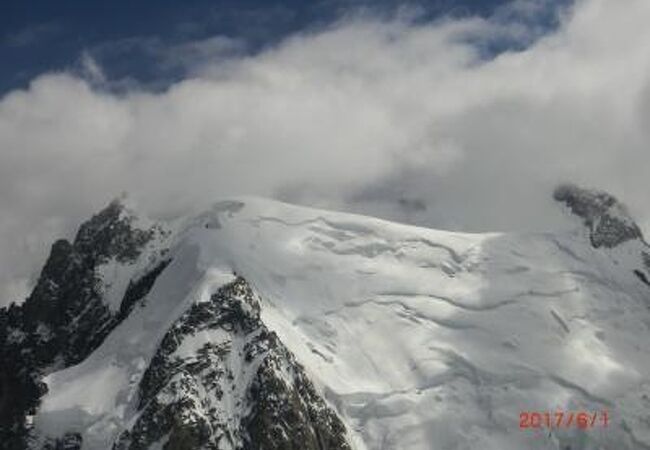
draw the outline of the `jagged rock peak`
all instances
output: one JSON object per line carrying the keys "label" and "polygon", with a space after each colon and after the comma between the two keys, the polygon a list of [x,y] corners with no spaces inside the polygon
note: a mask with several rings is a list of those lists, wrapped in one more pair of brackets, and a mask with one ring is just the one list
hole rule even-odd
{"label": "jagged rock peak", "polygon": [[[124,320],[139,301],[145,297],[170,260],[164,256],[165,249],[160,238],[167,233],[161,226],[140,218],[124,203],[124,199],[116,199],[81,226],[73,242],[62,239],[55,242],[34,289],[23,304],[0,309],[0,428],[0,449],[25,449],[30,438],[31,425],[26,418],[38,409],[41,396],[48,391],[42,380],[45,375],[80,363],[99,346],[112,330]],[[108,303],[106,293],[106,284],[99,267],[109,264],[130,266],[146,251],[150,241],[157,239],[157,253],[146,253],[151,258],[143,264],[140,271],[130,271],[123,292],[118,292],[115,306]],[[74,448],[80,436],[70,435],[55,443],[51,448]]]}
{"label": "jagged rock peak", "polygon": [[113,200],[103,209],[80,227],[75,238],[74,244],[76,248],[97,254],[104,257],[114,257],[120,261],[133,260],[138,254],[138,250],[154,236],[155,232],[151,223],[139,223],[144,221],[135,213],[134,209],[123,196]]}
{"label": "jagged rock peak", "polygon": [[556,188],[553,195],[554,199],[565,204],[575,215],[583,219],[583,223],[589,228],[591,244],[596,248],[602,247],[611,248],[630,240],[643,238],[641,230],[622,203],[615,197],[608,193],[602,191],[582,188],[572,184],[563,184]]}

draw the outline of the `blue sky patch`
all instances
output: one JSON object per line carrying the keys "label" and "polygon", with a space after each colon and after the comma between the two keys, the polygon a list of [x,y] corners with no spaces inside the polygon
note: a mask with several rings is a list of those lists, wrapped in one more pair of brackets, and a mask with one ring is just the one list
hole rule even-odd
{"label": "blue sky patch", "polygon": [[[321,29],[344,17],[359,14],[369,14],[387,19],[406,9],[417,11],[417,21],[432,21],[444,16],[461,17],[476,16],[523,21],[535,38],[557,25],[557,6],[560,2],[533,0],[520,1],[515,4],[527,5],[524,12],[508,6],[513,4],[504,0],[460,1],[444,0],[425,2],[351,0],[285,1],[270,2],[245,0],[189,1],[158,0],[98,2],[75,0],[56,2],[31,0],[4,2],[0,16],[0,57],[5,68],[0,74],[0,93],[27,86],[30,81],[43,72],[89,70],[91,61],[100,65],[105,76],[125,88],[137,86],[152,90],[159,90],[186,76],[187,62],[194,58],[241,53],[251,54],[272,46],[293,33]],[[499,37],[492,40],[474,43],[487,58],[504,50],[528,45],[528,41]]]}

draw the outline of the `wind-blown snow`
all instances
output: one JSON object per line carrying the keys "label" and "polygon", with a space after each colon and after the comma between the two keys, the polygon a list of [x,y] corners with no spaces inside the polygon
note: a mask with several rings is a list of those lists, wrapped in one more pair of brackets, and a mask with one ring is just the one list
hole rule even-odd
{"label": "wind-blown snow", "polygon": [[[294,353],[347,424],[356,449],[479,449],[491,450],[607,448],[627,449],[650,448],[650,428],[646,424],[650,393],[650,331],[649,288],[635,276],[643,241],[628,241],[613,249],[594,249],[581,225],[574,230],[543,234],[464,234],[405,226],[371,218],[296,207],[269,201],[248,198],[216,204],[211,210],[187,221],[175,234],[171,250],[172,263],[162,273],[141,308],[137,308],[85,362],[46,377],[49,390],[34,421],[45,434],[59,434],[65,430],[78,430],[84,433],[84,448],[103,449],[134,418],[137,385],[167,327],[193,302],[204,301],[236,273],[248,280],[263,300],[262,319]],[[611,424],[607,429],[535,431],[519,429],[519,412],[555,410],[608,410]],[[219,336],[194,336],[197,342]]]}

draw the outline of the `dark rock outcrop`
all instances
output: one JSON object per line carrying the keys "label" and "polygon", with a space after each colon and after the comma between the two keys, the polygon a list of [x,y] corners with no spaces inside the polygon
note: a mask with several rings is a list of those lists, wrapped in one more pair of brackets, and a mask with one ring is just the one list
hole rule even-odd
{"label": "dark rock outcrop", "polygon": [[218,290],[208,302],[195,304],[172,326],[163,339],[140,384],[139,418],[131,429],[123,433],[113,450],[144,450],[156,442],[163,442],[164,450],[219,449],[227,442],[229,447],[244,450],[349,450],[345,427],[336,414],[319,395],[301,366],[273,332],[269,331],[260,319],[260,307],[255,294],[243,278],[238,278]]}
{"label": "dark rock outcrop", "polygon": [[81,450],[83,441],[81,435],[77,433],[67,433],[61,438],[50,442],[46,442],[42,450]]}
{"label": "dark rock outcrop", "polygon": [[566,184],[558,187],[554,192],[554,199],[563,203],[570,208],[571,212],[581,218],[590,231],[590,239],[593,247],[598,248],[603,247],[612,248],[624,242],[635,239],[644,239],[639,227],[629,215],[626,208],[613,196],[605,192],[581,188],[570,184]]}
{"label": "dark rock outcrop", "polygon": [[573,214],[581,218],[584,224],[589,230],[589,236],[592,247],[610,249],[614,248],[626,242],[636,240],[640,245],[638,267],[632,270],[633,275],[643,284],[650,287],[650,247],[646,242],[640,228],[629,214],[626,207],[613,196],[605,192],[581,188],[574,185],[562,185],[555,190],[554,195],[555,200],[566,204]]}

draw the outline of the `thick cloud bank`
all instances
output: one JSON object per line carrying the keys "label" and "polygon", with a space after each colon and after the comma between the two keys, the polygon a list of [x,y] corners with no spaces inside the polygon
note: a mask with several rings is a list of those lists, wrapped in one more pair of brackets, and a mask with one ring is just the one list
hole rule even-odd
{"label": "thick cloud bank", "polygon": [[468,230],[544,229],[554,225],[558,215],[550,204],[551,187],[564,179],[608,190],[626,201],[647,231],[650,221],[649,186],[650,148],[650,1],[584,0],[567,12],[558,29],[523,50],[486,58],[480,44],[502,38],[528,40],[527,27],[480,19],[447,20],[424,24],[400,18],[394,20],[350,19],[319,32],[297,35],[255,56],[222,58],[209,52],[192,60],[195,75],[158,94],[135,89],[115,95],[106,86],[100,68],[84,55],[91,77],[66,73],[46,74],[34,80],[28,90],[9,93],[0,102],[0,303],[18,299],[40,265],[54,236],[70,236],[74,224],[125,190],[149,213],[169,216],[200,207],[222,196],[252,194],[365,213],[437,227]]}

